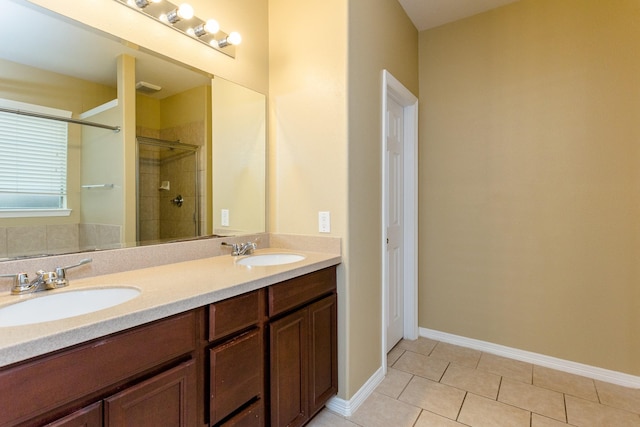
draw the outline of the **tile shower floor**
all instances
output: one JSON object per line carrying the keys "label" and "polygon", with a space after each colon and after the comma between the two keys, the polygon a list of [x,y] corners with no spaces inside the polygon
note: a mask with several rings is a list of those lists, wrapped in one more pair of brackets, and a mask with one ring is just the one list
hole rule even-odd
{"label": "tile shower floor", "polygon": [[591,427],[613,427],[640,426],[640,389],[631,389],[522,362],[424,338],[413,341],[402,340],[388,355],[388,372],[386,378],[352,416],[346,418],[324,409],[308,425],[312,427],[403,427],[407,426],[424,427],[428,426],[445,427],[463,426],[484,427],[560,427],[564,426]]}

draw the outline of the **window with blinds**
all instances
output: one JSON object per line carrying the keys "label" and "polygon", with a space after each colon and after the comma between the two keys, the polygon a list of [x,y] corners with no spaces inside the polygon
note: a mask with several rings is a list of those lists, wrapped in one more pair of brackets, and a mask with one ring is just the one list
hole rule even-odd
{"label": "window with blinds", "polygon": [[[22,216],[19,211],[58,210],[66,209],[67,182],[67,138],[68,124],[64,122],[0,111],[0,212],[14,211],[17,216]],[[10,109],[68,117],[72,116],[70,112],[24,103],[0,99],[0,107]]]}

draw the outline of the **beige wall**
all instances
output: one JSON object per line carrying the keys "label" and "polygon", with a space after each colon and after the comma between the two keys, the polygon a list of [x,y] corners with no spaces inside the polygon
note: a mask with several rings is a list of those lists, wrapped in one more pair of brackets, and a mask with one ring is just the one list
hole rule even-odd
{"label": "beige wall", "polygon": [[[211,92],[212,104],[212,140],[214,140],[212,158],[212,212],[214,234],[227,235],[264,232],[266,227],[265,218],[261,213],[266,212],[266,190],[265,186],[266,170],[266,96],[220,78],[215,78],[212,82]],[[222,208],[229,212],[229,223],[222,226],[221,215]]]}
{"label": "beige wall", "polygon": [[[380,268],[381,246],[381,73],[386,67],[417,94],[417,32],[396,0],[342,0],[303,2],[292,0],[270,0],[270,204],[270,231],[303,234],[318,234],[318,211],[331,211],[332,235],[343,238],[343,263],[339,271],[339,396],[348,399],[381,367],[381,285]],[[380,28],[392,29],[381,34]]]}
{"label": "beige wall", "polygon": [[635,0],[523,0],[512,5],[421,33],[420,38],[420,326],[632,374],[640,375],[639,207],[640,67],[637,44],[640,39],[640,11]]}
{"label": "beige wall", "polygon": [[[346,238],[347,216],[347,115],[346,89],[347,45],[347,0],[318,0],[301,2],[297,0],[269,0],[270,45],[269,131],[269,232],[312,235],[318,233],[318,211],[331,211],[331,236]],[[338,272],[339,318],[339,394],[345,398],[348,388],[347,372],[350,363],[347,359],[349,345],[345,336],[348,300],[344,272],[348,262],[346,257]]]}
{"label": "beige wall", "polygon": [[417,96],[418,92],[418,33],[397,0],[349,0],[348,122],[348,227],[346,248],[348,256],[347,280],[348,286],[348,318],[347,334],[349,338],[349,397],[381,366],[381,339],[382,311],[381,302],[382,206],[382,144],[381,124],[382,116],[382,70],[386,69]]}

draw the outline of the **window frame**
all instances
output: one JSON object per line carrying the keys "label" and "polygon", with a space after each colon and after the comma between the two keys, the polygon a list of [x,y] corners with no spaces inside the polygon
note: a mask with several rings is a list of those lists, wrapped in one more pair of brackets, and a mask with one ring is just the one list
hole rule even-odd
{"label": "window frame", "polygon": [[[68,162],[68,153],[65,162],[65,174],[64,178],[65,184],[65,193],[60,195],[63,199],[62,207],[58,208],[47,207],[41,208],[2,208],[0,205],[0,218],[19,218],[42,217],[60,217],[69,216],[72,210],[68,208]],[[71,118],[72,112],[64,110],[23,102],[0,98],[0,107],[33,113],[37,113],[67,118]],[[68,123],[66,123],[67,129],[66,147],[68,150]],[[8,115],[13,113],[4,113]],[[47,120],[39,118],[38,120]]]}

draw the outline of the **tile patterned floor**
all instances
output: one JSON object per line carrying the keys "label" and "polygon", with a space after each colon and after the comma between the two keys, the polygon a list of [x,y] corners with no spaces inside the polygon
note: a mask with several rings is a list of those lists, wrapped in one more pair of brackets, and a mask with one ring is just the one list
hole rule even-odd
{"label": "tile patterned floor", "polygon": [[630,389],[470,349],[423,338],[413,341],[401,341],[388,355],[388,370],[387,377],[353,415],[345,418],[325,409],[310,422],[310,427],[454,427],[458,426],[487,427],[560,427],[564,426],[587,427],[640,427],[640,389]]}

